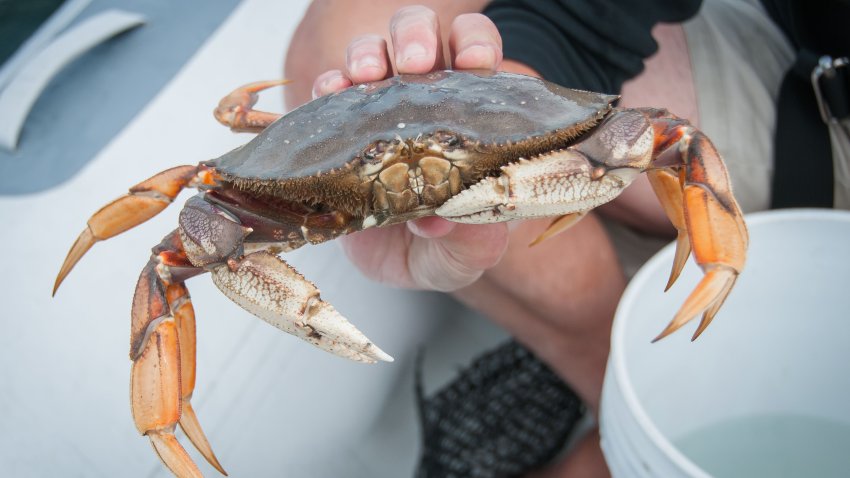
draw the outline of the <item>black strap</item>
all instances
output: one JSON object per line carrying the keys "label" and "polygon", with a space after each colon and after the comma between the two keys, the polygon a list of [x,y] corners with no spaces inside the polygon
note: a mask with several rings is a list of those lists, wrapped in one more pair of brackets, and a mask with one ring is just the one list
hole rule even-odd
{"label": "black strap", "polygon": [[798,52],[797,60],[783,80],[779,95],[775,141],[775,166],[773,182],[771,208],[805,207],[820,207],[831,208],[833,204],[834,179],[831,147],[828,129],[822,119],[811,80],[811,74],[818,63],[818,56],[805,50]]}
{"label": "black strap", "polygon": [[816,93],[820,96],[821,104],[821,114],[824,122],[840,121],[850,118],[850,58],[846,57],[836,58],[826,56],[819,58],[819,65],[816,69],[812,79],[813,83],[816,87]]}

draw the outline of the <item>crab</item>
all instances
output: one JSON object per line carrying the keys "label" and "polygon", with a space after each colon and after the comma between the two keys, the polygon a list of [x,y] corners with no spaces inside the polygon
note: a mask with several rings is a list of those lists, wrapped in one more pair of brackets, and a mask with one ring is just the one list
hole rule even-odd
{"label": "crab", "polygon": [[201,476],[200,470],[174,436],[177,423],[212,466],[224,473],[202,430],[191,404],[195,374],[195,319],[185,280],[208,271],[217,287],[234,302],[265,321],[324,350],[346,358],[369,363],[392,360],[321,297],[317,287],[277,256],[281,253],[368,228],[386,226],[433,214],[455,222],[476,224],[540,217],[556,217],[538,241],[564,230],[590,210],[615,198],[638,174],[645,172],[678,234],[676,255],[667,288],[675,281],[691,252],[706,274],[656,341],[702,313],[694,339],[708,326],[729,293],[744,265],[749,236],[721,157],[704,133],[663,109],[614,107],[617,96],[569,89],[528,76],[505,73],[444,71],[421,75],[404,75],[353,87],[313,101],[283,116],[253,109],[258,92],[286,81],[259,82],[241,87],[222,100],[214,115],[234,131],[259,132],[250,142],[214,160],[168,169],[142,182],[94,214],[68,254],[55,282],[54,291],[92,245],[130,229],[163,211],[185,187],[201,191],[187,201],[179,216],[179,226],[156,246],[136,285],[131,316],[131,401],[133,418],[140,433],[147,436],[164,464],[178,477]]}

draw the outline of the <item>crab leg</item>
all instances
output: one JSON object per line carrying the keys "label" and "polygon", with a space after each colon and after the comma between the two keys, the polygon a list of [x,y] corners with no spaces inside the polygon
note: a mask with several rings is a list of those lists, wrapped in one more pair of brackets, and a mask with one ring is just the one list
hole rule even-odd
{"label": "crab leg", "polygon": [[291,81],[283,79],[279,80],[256,82],[238,88],[222,99],[214,111],[214,115],[218,121],[235,132],[260,132],[282,115],[252,109],[258,100],[258,92],[276,86],[285,85]]}
{"label": "crab leg", "polygon": [[205,457],[210,464],[223,474],[227,475],[214,453],[201,427],[190,401],[194,391],[196,362],[195,361],[195,319],[193,307],[187,290],[184,284],[179,283],[169,285],[166,291],[166,297],[177,325],[180,349],[181,379],[181,415],[179,421],[180,426],[198,451]]}
{"label": "crab leg", "polygon": [[149,437],[154,448],[165,464],[179,477],[201,476],[200,471],[174,436],[174,427],[178,423],[198,450],[217,470],[226,475],[214,454],[200,426],[190,401],[194,389],[195,375],[195,318],[188,291],[182,281],[186,277],[202,272],[192,268],[184,254],[178,236],[172,232],[154,250],[154,256],[142,271],[135,292],[132,311],[131,344],[131,401],[133,417],[139,432]]}
{"label": "crab leg", "polygon": [[541,243],[567,230],[580,221],[583,217],[587,215],[587,211],[581,211],[556,217],[550,224],[545,231],[529,244],[529,248]]}
{"label": "crab leg", "polygon": [[213,180],[208,170],[198,166],[180,166],[163,171],[129,189],[129,193],[113,201],[94,213],[87,223],[87,227],[79,236],[68,253],[55,281],[53,291],[54,295],[64,279],[86,252],[97,242],[111,238],[148,220],[164,210],[183,189],[201,183],[209,183]]}
{"label": "crab leg", "polygon": [[174,427],[180,416],[180,403],[179,392],[180,384],[177,327],[173,317],[164,317],[154,327],[141,354],[135,359],[132,369],[131,392],[133,416],[139,432],[149,437],[155,450],[166,466],[178,477],[202,477],[201,472],[174,436]]}
{"label": "crab leg", "polygon": [[648,178],[666,214],[677,231],[677,243],[674,262],[668,282],[665,288],[665,293],[673,285],[679,276],[691,252],[690,240],[688,235],[682,193],[682,187],[684,176],[669,168],[647,171]]}
{"label": "crab leg", "polygon": [[[694,340],[705,330],[727,297],[744,266],[748,241],[748,234],[740,209],[731,192],[731,186],[726,169],[719,154],[706,136],[682,120],[668,114],[653,119],[653,126],[656,130],[655,150],[660,152],[674,145],[678,145],[678,155],[684,167],[682,194],[683,209],[681,214],[670,203],[677,200],[676,195],[668,192],[675,189],[670,173],[660,172],[654,177],[667,185],[655,186],[661,201],[677,228],[681,230],[681,215],[684,219],[696,261],[706,273],[670,323],[655,340],[665,337],[702,312],[702,320],[693,336]],[[681,256],[685,255],[680,233],[679,249],[671,280],[675,280]]]}

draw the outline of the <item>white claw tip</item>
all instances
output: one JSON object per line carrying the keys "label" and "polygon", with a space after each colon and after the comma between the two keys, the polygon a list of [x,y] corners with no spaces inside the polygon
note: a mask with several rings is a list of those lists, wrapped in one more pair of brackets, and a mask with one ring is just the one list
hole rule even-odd
{"label": "white claw tip", "polygon": [[394,362],[394,358],[373,344],[371,344],[372,353],[371,355],[378,360],[386,362]]}

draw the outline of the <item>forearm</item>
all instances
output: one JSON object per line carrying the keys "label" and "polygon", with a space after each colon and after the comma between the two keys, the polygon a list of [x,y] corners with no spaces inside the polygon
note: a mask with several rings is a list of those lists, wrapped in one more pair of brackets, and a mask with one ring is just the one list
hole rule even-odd
{"label": "forearm", "polygon": [[505,328],[546,362],[570,384],[591,408],[597,409],[608,351],[611,321],[625,283],[617,258],[604,230],[596,217],[590,214],[568,231],[533,247],[527,246],[548,224],[548,220],[524,222],[512,231],[509,246],[500,263],[486,272],[477,282],[454,293],[457,298],[471,307],[480,311]]}

